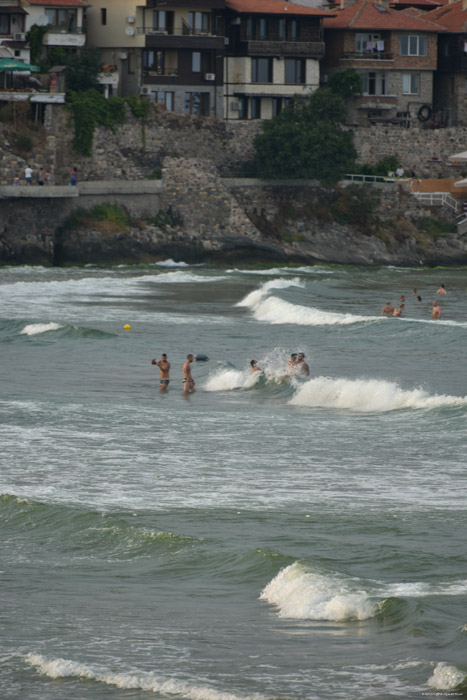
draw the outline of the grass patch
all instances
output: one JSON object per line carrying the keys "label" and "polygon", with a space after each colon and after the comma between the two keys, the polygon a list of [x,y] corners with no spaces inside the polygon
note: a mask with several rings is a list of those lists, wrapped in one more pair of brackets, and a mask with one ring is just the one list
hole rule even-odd
{"label": "grass patch", "polygon": [[443,235],[456,233],[457,229],[455,224],[432,217],[421,217],[413,221],[418,230],[436,239]]}
{"label": "grass patch", "polygon": [[67,231],[72,231],[81,228],[95,228],[103,233],[111,234],[123,232],[126,233],[129,231],[130,219],[126,211],[117,205],[111,204],[99,204],[88,210],[82,209],[78,209],[71,213],[63,224],[63,229]]}

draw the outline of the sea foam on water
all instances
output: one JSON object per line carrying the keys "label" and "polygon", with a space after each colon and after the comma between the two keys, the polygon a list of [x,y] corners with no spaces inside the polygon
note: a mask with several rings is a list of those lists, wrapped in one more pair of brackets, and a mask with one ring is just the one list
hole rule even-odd
{"label": "sea foam on water", "polygon": [[459,686],[464,683],[466,679],[466,675],[460,671],[455,667],[444,662],[438,663],[434,670],[432,677],[428,681],[428,685],[433,688],[440,690],[451,690]]}
{"label": "sea foam on water", "polygon": [[429,409],[441,407],[467,405],[467,397],[460,397],[445,395],[429,395],[423,389],[403,390],[397,383],[384,380],[372,379],[353,379],[322,377],[318,377],[309,380],[300,388],[288,403],[295,406],[318,407],[349,410],[359,412],[382,412],[405,409]]}
{"label": "sea foam on water", "polygon": [[96,666],[75,662],[71,660],[61,658],[47,659],[43,655],[35,653],[29,653],[26,658],[27,662],[42,674],[54,679],[69,677],[79,677],[124,689],[139,689],[164,695],[175,695],[192,700],[267,700],[262,696],[257,694],[243,695],[238,695],[228,692],[219,691],[212,687],[175,679],[166,679],[160,678],[151,673],[145,672],[136,673],[132,672],[113,672]]}
{"label": "sea foam on water", "polygon": [[375,616],[379,609],[378,604],[371,601],[367,593],[361,590],[354,590],[349,581],[311,572],[299,563],[295,563],[281,570],[276,576],[263,590],[260,595],[260,599],[278,607],[280,617],[286,618],[335,621],[356,620],[364,620]]}
{"label": "sea foam on water", "polygon": [[48,323],[44,323],[30,324],[26,326],[20,331],[20,335],[26,335],[31,336],[51,331],[58,330],[64,327],[60,324],[52,322]]}

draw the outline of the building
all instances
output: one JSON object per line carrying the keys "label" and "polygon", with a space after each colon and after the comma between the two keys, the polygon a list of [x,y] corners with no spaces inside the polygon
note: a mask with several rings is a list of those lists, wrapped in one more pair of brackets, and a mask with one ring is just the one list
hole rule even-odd
{"label": "building", "polygon": [[46,52],[54,48],[61,48],[68,52],[74,52],[85,46],[86,42],[85,23],[85,12],[88,4],[83,0],[23,0],[23,5],[27,12],[25,30],[29,31],[33,25],[43,26],[45,31],[42,41],[43,46]]}
{"label": "building", "polygon": [[437,34],[445,30],[440,24],[429,18],[427,14],[415,9],[398,11],[375,0],[359,0],[348,6],[343,3],[336,11],[336,17],[324,20],[326,53],[323,63],[323,82],[330,78],[332,74],[352,68],[356,70],[362,78],[363,94],[352,99],[349,119],[357,124],[367,124],[377,121],[386,121],[408,125],[412,123],[421,123],[431,118],[433,109],[433,87],[434,73],[437,67]]}
{"label": "building", "polygon": [[294,95],[309,95],[320,86],[320,60],[324,57],[323,18],[334,16],[334,12],[278,0],[226,0],[226,47],[224,93],[224,118],[229,119],[268,119],[277,115]]}
{"label": "building", "polygon": [[29,49],[25,38],[27,13],[21,5],[20,0],[3,0],[0,4],[0,56],[14,58],[28,63],[30,58]]}
{"label": "building", "polygon": [[467,2],[462,0],[429,12],[430,18],[443,26],[445,32],[438,35],[438,64],[434,82],[434,103],[436,112],[441,122],[447,126],[467,125]]}
{"label": "building", "polygon": [[163,2],[148,0],[139,4],[125,0],[102,1],[88,11],[88,31],[89,43],[101,50],[104,63],[114,66],[119,75],[119,91],[123,96],[135,94],[144,95],[165,109],[191,114],[223,116],[223,63],[225,47],[224,0],[170,0]]}

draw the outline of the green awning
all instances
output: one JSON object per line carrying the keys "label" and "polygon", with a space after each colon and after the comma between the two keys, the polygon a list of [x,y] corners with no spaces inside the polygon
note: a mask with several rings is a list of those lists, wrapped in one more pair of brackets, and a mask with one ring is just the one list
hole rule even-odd
{"label": "green awning", "polygon": [[0,72],[22,71],[35,72],[40,72],[40,68],[37,66],[31,65],[18,60],[7,58],[0,58]]}

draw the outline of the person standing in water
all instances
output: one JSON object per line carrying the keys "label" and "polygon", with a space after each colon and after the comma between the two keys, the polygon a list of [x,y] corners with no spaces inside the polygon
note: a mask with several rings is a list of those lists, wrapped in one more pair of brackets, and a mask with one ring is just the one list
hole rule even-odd
{"label": "person standing in water", "polygon": [[431,316],[432,319],[437,320],[441,319],[442,313],[441,308],[438,303],[437,301],[433,301],[433,308]]}
{"label": "person standing in water", "polygon": [[160,371],[160,391],[166,391],[168,387],[170,380],[169,374],[170,368],[170,364],[167,359],[167,354],[163,353],[160,361],[157,361],[155,357],[152,359],[151,363],[159,367]]}
{"label": "person standing in water", "polygon": [[257,361],[253,359],[250,363],[252,370],[252,372],[262,372],[262,369],[258,366]]}
{"label": "person standing in water", "polygon": [[395,310],[391,302],[387,301],[381,312],[381,315],[388,316],[392,316]]}
{"label": "person standing in water", "polygon": [[195,391],[195,382],[192,376],[191,371],[191,364],[194,358],[193,354],[188,354],[185,362],[183,365],[183,375],[184,393],[191,393]]}
{"label": "person standing in water", "polygon": [[441,284],[436,293],[437,295],[442,296],[446,295],[447,293],[444,284]]}
{"label": "person standing in water", "polygon": [[310,374],[309,366],[308,365],[305,361],[305,356],[303,352],[298,353],[296,368],[297,374],[301,375],[302,376],[309,376]]}

